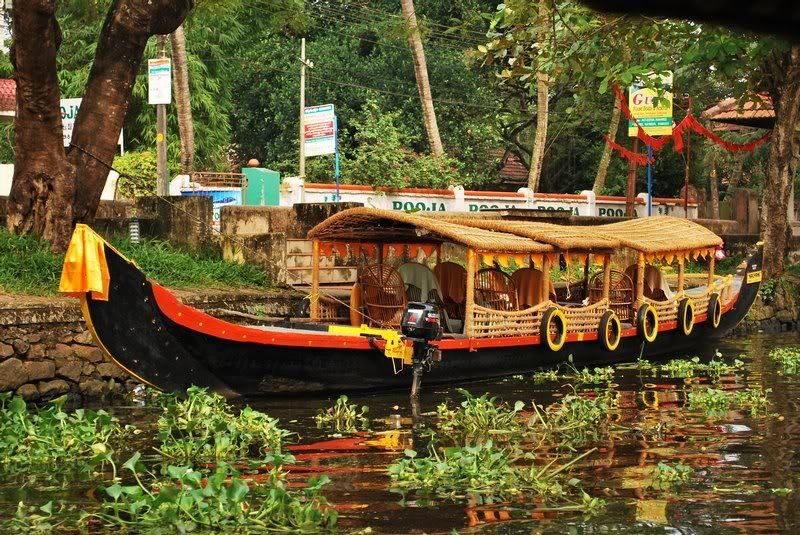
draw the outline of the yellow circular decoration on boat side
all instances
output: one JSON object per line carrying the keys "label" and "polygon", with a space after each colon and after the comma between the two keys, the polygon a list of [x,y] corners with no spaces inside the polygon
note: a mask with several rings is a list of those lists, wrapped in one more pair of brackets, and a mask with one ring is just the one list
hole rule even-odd
{"label": "yellow circular decoration on boat side", "polygon": [[[559,351],[564,345],[566,341],[567,331],[567,321],[563,312],[559,308],[552,307],[546,310],[542,318],[540,333],[549,349],[555,352]],[[554,325],[557,330],[557,338],[554,340],[550,335],[550,330]]]}

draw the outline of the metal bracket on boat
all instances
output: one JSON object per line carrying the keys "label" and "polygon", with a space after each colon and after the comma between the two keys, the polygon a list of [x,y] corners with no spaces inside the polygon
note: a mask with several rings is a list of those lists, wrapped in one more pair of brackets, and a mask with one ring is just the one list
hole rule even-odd
{"label": "metal bracket on boat", "polygon": [[403,365],[411,365],[413,362],[413,347],[406,344],[405,339],[396,331],[388,329],[384,329],[374,328],[363,324],[359,327],[335,325],[330,325],[327,332],[349,336],[361,336],[366,337],[372,340],[380,338],[384,341],[383,354],[394,362],[396,360],[401,360],[401,370]]}

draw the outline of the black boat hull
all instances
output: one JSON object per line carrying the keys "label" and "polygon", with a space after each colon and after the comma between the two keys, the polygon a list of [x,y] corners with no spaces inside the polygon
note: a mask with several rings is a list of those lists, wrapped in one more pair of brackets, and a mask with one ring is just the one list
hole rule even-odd
{"label": "black boat hull", "polygon": [[[167,391],[181,391],[192,385],[206,386],[227,396],[394,388],[409,388],[411,381],[410,366],[396,374],[392,361],[379,350],[365,345],[364,341],[329,343],[311,331],[298,331],[288,334],[286,328],[274,334],[272,342],[263,340],[271,331],[248,328],[226,323],[179,304],[163,289],[152,283],[130,262],[106,244],[106,259],[111,280],[108,301],[94,300],[89,293],[83,299],[84,315],[99,345],[113,360],[143,382]],[[567,342],[559,352],[551,352],[545,344],[508,343],[492,346],[480,346],[467,340],[443,345],[443,360],[425,375],[425,383],[453,383],[528,372],[565,361],[570,354],[577,365],[610,363],[634,359],[640,355],[649,358],[695,350],[729,333],[745,316],[758,294],[761,277],[748,277],[746,273],[761,271],[761,251],[748,258],[746,270],[739,270],[743,283],[733,306],[725,310],[718,328],[714,330],[702,316],[690,335],[685,337],[677,328],[660,331],[654,342],[645,344],[638,336],[624,336],[616,352],[605,351],[597,340]],[[183,321],[184,315],[192,317],[192,327]],[[308,347],[303,344],[303,336],[309,337]]]}

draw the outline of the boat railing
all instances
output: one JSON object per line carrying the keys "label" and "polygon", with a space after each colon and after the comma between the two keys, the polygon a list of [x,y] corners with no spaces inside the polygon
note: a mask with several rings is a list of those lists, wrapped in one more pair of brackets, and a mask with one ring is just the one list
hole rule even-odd
{"label": "boat railing", "polygon": [[603,315],[609,308],[609,299],[601,299],[600,301],[586,306],[580,306],[576,307],[557,305],[559,309],[563,311],[567,321],[567,333],[577,333],[596,332],[599,328],[600,321]]}
{"label": "boat railing", "polygon": [[692,300],[696,314],[706,314],[712,293],[719,293],[722,304],[726,304],[733,298],[731,290],[733,283],[733,276],[729,275],[715,280],[710,286],[706,286],[701,293],[685,292],[682,294],[677,294],[671,299],[664,301],[653,300],[648,298],[643,298],[644,302],[651,305],[655,309],[660,322],[673,322],[677,321],[679,303],[685,296]]}
{"label": "boat railing", "polygon": [[552,307],[557,308],[563,312],[566,318],[567,328],[567,333],[584,333],[597,331],[603,314],[609,309],[609,301],[604,299],[596,303],[586,306],[565,306],[549,301],[544,302],[522,310],[497,310],[475,305],[473,317],[473,336],[477,338],[486,338],[516,336],[536,336],[540,334],[542,318],[546,310]]}
{"label": "boat railing", "polygon": [[516,336],[534,336],[539,334],[543,314],[553,303],[547,301],[522,310],[496,310],[478,305],[474,305],[473,322],[473,336],[477,338],[486,338]]}

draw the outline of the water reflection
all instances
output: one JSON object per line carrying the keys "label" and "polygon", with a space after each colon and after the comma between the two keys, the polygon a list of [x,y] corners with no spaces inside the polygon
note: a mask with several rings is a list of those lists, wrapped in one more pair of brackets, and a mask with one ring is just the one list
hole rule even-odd
{"label": "water reflection", "polygon": [[[454,389],[438,387],[423,391],[421,425],[415,425],[405,391],[351,396],[352,403],[369,406],[370,431],[340,437],[316,428],[313,418],[319,408],[329,406],[335,399],[270,399],[251,402],[254,407],[281,419],[282,425],[303,437],[291,450],[299,462],[289,470],[297,484],[311,476],[328,473],[333,482],[325,491],[340,513],[340,528],[345,531],[369,528],[379,533],[505,533],[765,533],[799,531],[798,448],[800,444],[800,377],[779,375],[767,353],[776,346],[800,344],[800,335],[785,334],[728,340],[718,347],[727,362],[739,357],[745,364],[741,369],[712,378],[702,374],[687,378],[658,376],[634,366],[620,367],[613,378],[615,406],[609,431],[600,442],[588,445],[599,448],[581,464],[576,474],[589,494],[607,499],[608,509],[593,517],[545,510],[524,495],[507,503],[483,506],[468,502],[427,501],[390,492],[386,467],[408,448],[424,451],[428,439],[424,429],[435,406],[446,399],[460,400]],[[768,391],[769,414],[753,415],[748,411],[730,408],[714,415],[686,407],[686,390],[707,385],[726,391],[760,387]],[[465,385],[474,395],[488,392],[509,402],[520,400],[548,404],[572,390],[562,382],[537,383],[524,376]],[[21,499],[41,502],[55,498],[79,504],[91,504],[90,482],[76,482],[64,490],[49,487],[41,481],[19,490],[15,481],[6,481],[0,491],[0,507],[7,513]],[[653,488],[652,469],[660,462],[680,462],[695,469],[689,483],[672,490]],[[154,415],[142,409],[116,408],[121,419],[152,428]],[[584,392],[607,388],[605,384],[578,386]]]}

